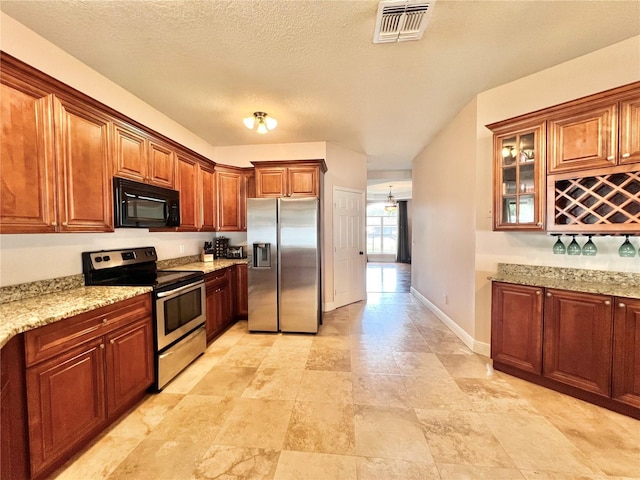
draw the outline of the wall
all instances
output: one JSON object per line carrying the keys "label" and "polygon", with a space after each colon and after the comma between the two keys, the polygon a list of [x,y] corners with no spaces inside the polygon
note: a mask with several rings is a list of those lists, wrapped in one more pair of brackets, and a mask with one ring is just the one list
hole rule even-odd
{"label": "wall", "polygon": [[475,189],[475,158],[476,104],[475,99],[465,107],[450,124],[443,129],[413,162],[412,233],[412,288],[423,297],[444,316],[453,319],[466,338],[474,337],[474,291],[475,207],[472,194]]}
{"label": "wall", "polygon": [[[499,262],[560,266],[606,270],[640,272],[640,259],[622,259],[616,255],[622,240],[618,237],[599,237],[594,239],[599,251],[596,257],[554,256],[551,249],[555,239],[543,233],[509,233],[492,231],[492,134],[484,125],[516,116],[601,91],[640,80],[640,35],[630,39],[490,90],[481,93],[453,119],[414,161],[413,232],[413,287],[459,329],[462,337],[469,334],[476,350],[487,354],[490,340],[490,283],[486,277],[495,272]],[[443,305],[443,290],[449,290],[449,304],[460,302],[455,307]],[[453,279],[462,290],[452,298],[450,285]],[[431,251],[439,248],[440,258]],[[475,192],[475,197],[469,198],[470,192]],[[471,209],[473,218],[468,218]]]}

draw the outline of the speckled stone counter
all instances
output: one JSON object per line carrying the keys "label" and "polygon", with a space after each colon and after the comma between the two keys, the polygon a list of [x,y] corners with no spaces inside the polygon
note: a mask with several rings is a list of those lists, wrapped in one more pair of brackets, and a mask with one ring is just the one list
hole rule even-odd
{"label": "speckled stone counter", "polygon": [[101,287],[95,286],[82,287],[35,296],[24,299],[0,304],[0,347],[4,346],[13,336],[31,329],[46,325],[69,317],[105,306],[143,294],[147,294],[152,291],[152,287]]}
{"label": "speckled stone counter", "polygon": [[237,264],[247,264],[247,258],[242,259],[217,259],[213,261],[203,262],[193,262],[168,268],[170,270],[191,270],[204,272],[205,274],[233,266]]}
{"label": "speckled stone counter", "polygon": [[488,278],[488,280],[508,283],[540,287],[561,289],[581,292],[601,294],[631,298],[640,299],[640,274],[594,270],[541,266],[510,264],[504,264],[500,263],[496,274]]}

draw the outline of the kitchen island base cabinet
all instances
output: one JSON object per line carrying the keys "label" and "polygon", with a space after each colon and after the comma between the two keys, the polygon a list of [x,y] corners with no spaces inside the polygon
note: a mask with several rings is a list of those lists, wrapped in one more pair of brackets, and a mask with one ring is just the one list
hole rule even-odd
{"label": "kitchen island base cabinet", "polygon": [[153,382],[153,354],[151,295],[142,295],[25,332],[26,382],[31,478],[43,478],[59,466],[145,395],[146,390]]}

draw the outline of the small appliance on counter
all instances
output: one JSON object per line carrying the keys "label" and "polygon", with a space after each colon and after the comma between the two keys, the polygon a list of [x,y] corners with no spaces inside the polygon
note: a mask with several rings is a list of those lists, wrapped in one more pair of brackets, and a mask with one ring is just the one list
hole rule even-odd
{"label": "small appliance on counter", "polygon": [[214,258],[226,258],[229,241],[229,239],[225,237],[216,237],[215,239]]}
{"label": "small appliance on counter", "polygon": [[241,246],[229,246],[227,250],[227,253],[226,258],[231,259],[240,259],[245,258],[244,252],[244,248]]}

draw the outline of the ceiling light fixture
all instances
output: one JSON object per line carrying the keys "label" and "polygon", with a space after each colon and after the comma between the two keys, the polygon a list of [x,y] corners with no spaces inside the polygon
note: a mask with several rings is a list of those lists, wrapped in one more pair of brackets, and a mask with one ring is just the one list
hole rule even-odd
{"label": "ceiling light fixture", "polygon": [[394,197],[391,192],[392,185],[389,186],[390,189],[389,194],[384,204],[384,210],[387,212],[391,213],[395,211],[397,207],[397,203]]}
{"label": "ceiling light fixture", "polygon": [[255,127],[258,134],[265,134],[269,131],[275,129],[277,125],[277,121],[274,117],[269,117],[267,113],[263,112],[254,112],[253,116],[244,118],[243,121],[244,125],[249,129],[253,130]]}

